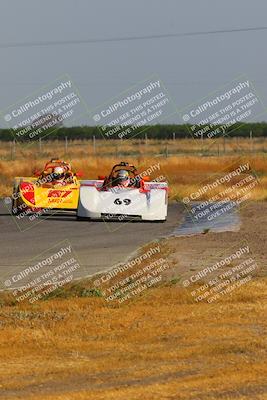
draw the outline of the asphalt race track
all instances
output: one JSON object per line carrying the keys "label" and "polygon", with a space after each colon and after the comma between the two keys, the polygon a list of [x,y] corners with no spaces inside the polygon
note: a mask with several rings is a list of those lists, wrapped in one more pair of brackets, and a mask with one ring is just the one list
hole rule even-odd
{"label": "asphalt race track", "polygon": [[1,239],[0,258],[0,280],[2,281],[11,271],[18,270],[28,262],[43,253],[48,251],[54,246],[63,241],[68,241],[71,245],[76,254],[80,264],[83,268],[84,274],[89,275],[107,269],[128,258],[131,253],[144,244],[172,233],[181,221],[184,210],[183,204],[173,204],[169,205],[167,222],[163,223],[122,222],[86,221],[77,221],[74,214],[66,215],[58,213],[51,216],[40,217],[35,225],[31,226],[23,231],[16,225],[15,217],[11,216],[2,199],[0,205],[0,235]]}

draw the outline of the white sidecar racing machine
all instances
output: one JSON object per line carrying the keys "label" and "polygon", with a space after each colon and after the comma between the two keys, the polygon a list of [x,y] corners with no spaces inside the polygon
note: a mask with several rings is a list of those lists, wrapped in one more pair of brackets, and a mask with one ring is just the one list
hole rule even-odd
{"label": "white sidecar racing machine", "polygon": [[[135,167],[125,162],[121,162],[113,167],[108,177],[101,177],[97,180],[85,180],[81,181],[79,199],[77,211],[77,219],[91,219],[95,220],[99,219],[110,220],[133,220],[163,222],[166,221],[167,216],[168,198],[168,186],[167,182],[163,182],[149,181],[148,177],[142,177],[142,174],[139,175]],[[127,184],[120,179],[127,180]]]}

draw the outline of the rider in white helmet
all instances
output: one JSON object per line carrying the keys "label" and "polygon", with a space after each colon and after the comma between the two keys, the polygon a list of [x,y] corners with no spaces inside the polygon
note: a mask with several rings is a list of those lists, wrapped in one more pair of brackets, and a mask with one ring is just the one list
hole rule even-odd
{"label": "rider in white helmet", "polygon": [[130,179],[129,174],[127,170],[119,170],[116,176],[115,181],[115,185],[126,187],[128,187],[130,183]]}
{"label": "rider in white helmet", "polygon": [[53,181],[55,184],[59,184],[64,185],[65,181],[65,169],[62,167],[58,166],[54,168],[53,173]]}

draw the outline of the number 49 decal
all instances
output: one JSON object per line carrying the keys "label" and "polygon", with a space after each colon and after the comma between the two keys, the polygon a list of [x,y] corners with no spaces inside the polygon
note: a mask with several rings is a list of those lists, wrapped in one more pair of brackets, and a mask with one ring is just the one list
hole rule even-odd
{"label": "number 49 decal", "polygon": [[122,200],[118,198],[116,200],[115,198],[114,204],[119,205],[123,204],[124,203],[125,205],[129,205],[131,202],[131,200],[129,199],[124,199]]}

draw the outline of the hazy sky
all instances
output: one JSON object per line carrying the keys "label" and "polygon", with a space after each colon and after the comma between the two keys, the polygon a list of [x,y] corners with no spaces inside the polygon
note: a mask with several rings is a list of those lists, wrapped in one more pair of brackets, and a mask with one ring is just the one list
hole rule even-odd
{"label": "hazy sky", "polygon": [[[201,98],[244,73],[253,81],[263,102],[267,104],[266,41],[267,31],[228,33],[214,35],[103,43],[20,48],[1,48],[0,81],[1,86],[0,109],[5,108],[67,72],[78,86],[82,96],[91,109],[155,73],[161,78],[178,107],[182,107]],[[266,26],[267,4],[266,0],[177,0],[82,0],[2,0],[0,19],[0,45],[15,42],[49,41],[120,37],[254,27]]]}

